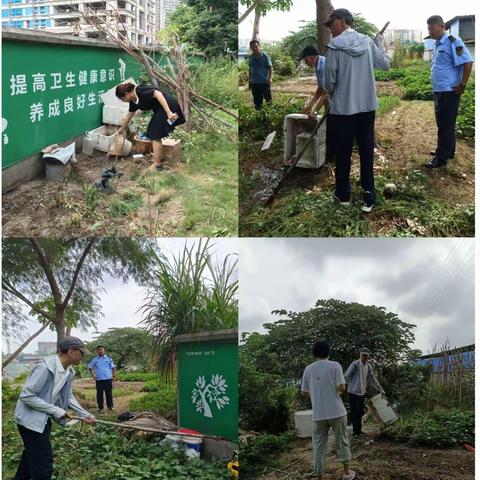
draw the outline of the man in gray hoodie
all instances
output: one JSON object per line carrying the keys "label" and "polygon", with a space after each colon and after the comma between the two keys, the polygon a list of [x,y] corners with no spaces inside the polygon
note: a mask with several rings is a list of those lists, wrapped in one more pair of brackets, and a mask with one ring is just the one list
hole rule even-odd
{"label": "man in gray hoodie", "polygon": [[354,140],[356,140],[360,156],[360,174],[363,193],[363,211],[371,212],[376,200],[373,165],[374,151],[374,134],[375,112],[378,106],[375,82],[374,68],[388,70],[390,66],[389,59],[383,47],[383,37],[378,34],[374,41],[369,37],[353,30],[353,16],[347,9],[335,9],[324,23],[331,31],[333,38],[327,45],[325,65],[325,86],[330,95],[330,106],[332,143],[336,159],[336,186],[334,198],[344,205],[349,205],[351,193],[350,177],[351,159]]}
{"label": "man in gray hoodie", "polygon": [[72,416],[66,410],[71,409],[81,417],[85,418],[86,423],[95,424],[94,417],[79,404],[72,391],[72,384],[74,372],[72,365],[79,365],[86,352],[85,346],[81,340],[76,337],[64,337],[59,346],[60,354],[47,357],[39,361],[33,368],[21,392],[17,402],[14,417],[24,444],[24,448],[19,466],[13,480],[50,480],[53,472],[53,454],[50,441],[51,417],[63,427]]}

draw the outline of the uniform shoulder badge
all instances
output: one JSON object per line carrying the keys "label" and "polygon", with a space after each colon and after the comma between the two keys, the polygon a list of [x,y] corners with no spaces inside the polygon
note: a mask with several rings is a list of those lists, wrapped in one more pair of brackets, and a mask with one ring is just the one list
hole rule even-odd
{"label": "uniform shoulder badge", "polygon": [[457,46],[456,49],[456,54],[460,56],[463,55],[464,51],[464,50],[463,46]]}
{"label": "uniform shoulder badge", "polygon": [[456,39],[457,38],[453,35],[449,35],[448,38],[451,42],[454,42]]}

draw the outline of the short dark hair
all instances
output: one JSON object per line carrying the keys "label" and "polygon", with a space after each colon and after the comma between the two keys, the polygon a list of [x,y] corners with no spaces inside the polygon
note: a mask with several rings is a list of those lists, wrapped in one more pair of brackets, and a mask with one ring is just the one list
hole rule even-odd
{"label": "short dark hair", "polygon": [[105,349],[105,346],[100,344],[101,345],[97,345],[96,348],[96,349],[103,348]]}
{"label": "short dark hair", "polygon": [[325,341],[316,341],[313,346],[312,351],[313,354],[315,358],[326,358],[329,356],[330,352],[330,345]]}
{"label": "short dark hair", "polygon": [[259,46],[260,42],[257,40],[251,40],[249,43],[250,47],[252,44],[258,44]]}
{"label": "short dark hair", "polygon": [[427,23],[428,25],[437,24],[445,25],[444,21],[442,17],[438,15],[432,15],[434,16],[430,16],[427,20]]}
{"label": "short dark hair", "polygon": [[127,83],[122,83],[118,85],[117,86],[115,92],[117,98],[122,99],[126,94],[131,92],[135,89],[135,85],[133,83],[129,82]]}

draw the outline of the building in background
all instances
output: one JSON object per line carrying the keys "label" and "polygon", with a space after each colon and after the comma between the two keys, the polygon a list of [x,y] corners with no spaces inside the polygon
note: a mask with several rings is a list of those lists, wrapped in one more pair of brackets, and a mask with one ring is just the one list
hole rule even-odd
{"label": "building in background", "polygon": [[404,45],[415,43],[422,43],[422,34],[421,30],[399,29],[387,29],[384,36],[384,39],[387,47],[392,47],[397,44]]}
{"label": "building in background", "polygon": [[57,349],[57,342],[38,342],[37,353],[40,355],[50,355],[56,353]]}
{"label": "building in background", "polygon": [[118,10],[124,27],[121,32],[126,34],[133,43],[143,45],[152,45],[155,41],[155,35],[158,28],[158,15],[157,2],[153,0],[123,0],[93,1],[80,0],[69,2],[64,2],[52,0],[2,0],[2,26],[29,29],[39,29],[55,33],[94,38],[99,38],[100,34],[95,28],[82,21],[78,12],[85,12],[87,8],[94,10],[99,16],[107,18],[113,11]]}
{"label": "building in background", "polygon": [[157,14],[158,24],[158,30],[164,29],[168,22],[168,15],[174,11],[180,4],[181,0],[157,0],[157,8],[158,16]]}

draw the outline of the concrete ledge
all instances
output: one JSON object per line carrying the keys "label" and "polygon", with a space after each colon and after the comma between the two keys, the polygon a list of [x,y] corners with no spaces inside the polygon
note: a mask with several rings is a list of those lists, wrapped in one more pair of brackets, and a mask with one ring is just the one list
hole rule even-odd
{"label": "concrete ledge", "polygon": [[203,448],[202,453],[202,457],[209,460],[220,460],[225,461],[231,459],[238,448],[238,444],[225,440],[217,440],[213,439],[205,438],[202,445]]}
{"label": "concrete ledge", "polygon": [[182,343],[196,343],[214,341],[234,341],[236,344],[238,341],[238,329],[228,329],[222,330],[201,332],[193,334],[185,334],[179,335],[175,337],[175,341],[177,344]]}
{"label": "concrete ledge", "polygon": [[[40,152],[2,170],[2,194],[7,193],[22,184],[45,174],[45,165],[42,159],[44,155]],[[59,143],[59,146],[65,146],[71,144],[74,140],[76,144],[76,152],[81,151],[82,140],[84,135],[83,134]],[[46,148],[49,145],[45,145]]]}

